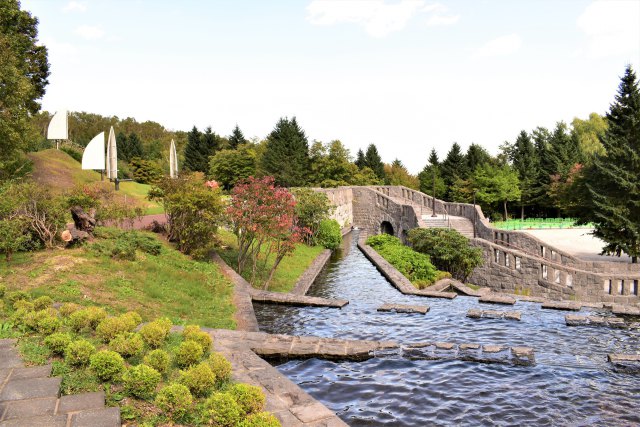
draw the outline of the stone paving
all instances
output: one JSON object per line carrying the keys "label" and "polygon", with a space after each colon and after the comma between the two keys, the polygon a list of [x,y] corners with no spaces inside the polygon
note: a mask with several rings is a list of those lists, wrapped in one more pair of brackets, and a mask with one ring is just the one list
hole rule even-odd
{"label": "stone paving", "polygon": [[625,305],[615,304],[612,306],[612,310],[613,314],[623,315],[627,315],[640,316],[640,307],[634,306],[627,306]]}
{"label": "stone paving", "polygon": [[476,318],[478,319],[485,318],[500,319],[521,321],[521,312],[517,311],[499,311],[489,310],[473,309],[469,309],[467,313],[467,317],[472,318]]}
{"label": "stone paving", "polygon": [[485,293],[479,297],[479,302],[484,303],[500,304],[509,305],[514,305],[516,301],[515,298],[506,295],[495,293]]}
{"label": "stone paving", "polygon": [[436,342],[438,343],[418,343],[405,346],[402,349],[403,356],[414,359],[426,359],[430,360],[447,359],[457,359],[485,363],[499,363],[529,366],[535,364],[535,355],[533,349],[529,347],[511,347],[499,345],[484,345],[468,343],[460,344]]}
{"label": "stone paving", "polygon": [[616,317],[588,316],[574,315],[565,315],[565,322],[567,326],[603,326],[608,327],[623,328],[627,326],[622,318]]}
{"label": "stone paving", "polygon": [[382,312],[410,313],[426,314],[430,308],[429,306],[414,305],[410,305],[394,304],[387,303],[377,308],[377,311]]}
{"label": "stone paving", "polygon": [[346,300],[338,299],[330,299],[300,295],[296,295],[289,293],[270,292],[266,291],[253,290],[250,292],[252,301],[257,302],[279,304],[283,305],[302,306],[325,307],[341,308],[350,303]]}
{"label": "stone paving", "polygon": [[0,427],[18,426],[59,427],[75,426],[108,427],[121,426],[120,409],[116,407],[105,408],[105,392],[87,393],[59,397],[61,377],[50,377],[51,371],[51,365],[25,367],[15,346],[17,341],[13,339],[0,339]]}

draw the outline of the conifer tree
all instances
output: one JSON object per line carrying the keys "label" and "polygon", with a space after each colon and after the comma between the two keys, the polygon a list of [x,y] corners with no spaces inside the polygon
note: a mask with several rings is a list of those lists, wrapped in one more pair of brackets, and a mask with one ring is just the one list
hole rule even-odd
{"label": "conifer tree", "polygon": [[623,252],[632,257],[632,262],[637,263],[640,252],[640,94],[636,74],[629,64],[621,80],[615,100],[606,116],[609,127],[600,140],[606,152],[604,155],[596,155],[592,164],[584,175],[590,199],[586,205],[592,206],[590,210],[584,210],[580,217],[581,222],[592,222],[595,228],[594,235],[608,243],[602,250],[606,253],[619,255]]}
{"label": "conifer tree", "polygon": [[365,157],[363,152],[362,149],[359,149],[356,156],[356,160],[355,160],[354,164],[360,169],[364,168],[366,165]]}
{"label": "conifer tree", "polygon": [[446,195],[447,200],[451,200],[451,190],[458,179],[466,179],[468,175],[467,162],[459,144],[454,142],[444,161],[442,162],[441,167],[442,176],[447,187]]}
{"label": "conifer tree", "polygon": [[238,126],[237,123],[228,139],[230,149],[235,150],[238,146],[247,142],[242,132]]}
{"label": "conifer tree", "polygon": [[477,144],[473,143],[469,146],[465,157],[467,166],[468,173],[471,173],[478,167],[482,165],[491,161],[491,157],[489,153],[481,146]]}
{"label": "conifer tree", "polygon": [[521,219],[524,219],[524,213],[525,207],[532,204],[536,194],[537,188],[537,181],[539,165],[539,161],[535,147],[531,139],[526,131],[522,130],[518,136],[510,152],[510,160],[513,167],[517,172],[520,182],[521,198],[520,202],[521,208]]}
{"label": "conifer tree", "polygon": [[201,132],[194,126],[187,136],[187,143],[184,152],[184,165],[187,170],[205,172],[201,169],[201,165],[204,159],[203,156],[201,144]]}
{"label": "conifer tree", "polygon": [[[441,175],[439,158],[435,149],[432,149],[429,156],[428,163],[418,175],[420,191],[436,198],[443,198],[446,190],[446,186]],[[434,192],[434,178],[435,180],[435,195]]]}
{"label": "conifer tree", "polygon": [[267,175],[273,176],[277,185],[288,187],[302,186],[307,183],[307,176],[309,172],[309,149],[308,140],[304,132],[299,126],[295,117],[290,120],[285,117],[279,120],[274,129],[267,138],[266,148],[261,160],[261,169]]}
{"label": "conifer tree", "polygon": [[384,180],[385,178],[384,165],[376,147],[374,144],[370,144],[367,148],[364,158],[365,162],[365,166],[370,168],[376,175],[380,179]]}

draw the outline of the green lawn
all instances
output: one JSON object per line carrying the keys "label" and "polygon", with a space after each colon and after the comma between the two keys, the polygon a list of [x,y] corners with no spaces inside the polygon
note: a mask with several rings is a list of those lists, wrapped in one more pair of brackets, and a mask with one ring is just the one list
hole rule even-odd
{"label": "green lawn", "polygon": [[[316,257],[325,249],[320,246],[315,246],[311,247],[304,244],[298,244],[293,254],[284,258],[276,271],[271,284],[267,290],[277,292],[290,292],[301,275],[311,264]],[[232,233],[226,230],[220,230],[219,234],[222,242],[225,248],[219,251],[220,256],[225,260],[225,262],[237,271],[237,243],[236,236]],[[250,280],[251,276],[251,272],[247,270],[241,273],[246,280]],[[271,263],[268,268],[273,264]]]}
{"label": "green lawn", "polygon": [[233,286],[221,273],[215,264],[195,261],[177,251],[163,242],[162,254],[156,256],[138,252],[136,261],[115,260],[108,256],[99,254],[92,250],[90,244],[83,248],[65,249],[15,254],[14,259],[10,264],[0,259],[0,282],[6,285],[9,290],[26,290],[37,296],[48,295],[56,302],[74,302],[86,305],[99,305],[114,313],[135,310],[146,320],[162,316],[168,317],[176,324],[193,323],[216,328],[235,328],[233,316],[235,310],[232,300]]}

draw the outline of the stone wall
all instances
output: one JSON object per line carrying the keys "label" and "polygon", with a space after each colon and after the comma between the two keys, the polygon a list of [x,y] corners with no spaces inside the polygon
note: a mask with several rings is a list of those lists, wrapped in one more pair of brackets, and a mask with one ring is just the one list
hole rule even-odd
{"label": "stone wall", "polygon": [[370,234],[379,234],[381,230],[381,224],[385,221],[390,223],[393,228],[393,234],[398,237],[403,238],[410,229],[418,227],[418,219],[414,210],[411,206],[400,204],[384,194],[373,190],[367,187],[352,187],[353,195],[353,225],[365,230]]}
{"label": "stone wall", "polygon": [[353,226],[353,196],[352,187],[338,187],[340,188],[322,189],[314,189],[318,191],[325,193],[329,199],[331,203],[335,208],[331,218],[336,220],[342,228]]}

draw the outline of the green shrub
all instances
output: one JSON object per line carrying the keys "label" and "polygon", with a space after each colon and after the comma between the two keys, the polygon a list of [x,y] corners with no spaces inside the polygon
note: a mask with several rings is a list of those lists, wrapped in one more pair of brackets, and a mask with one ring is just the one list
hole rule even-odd
{"label": "green shrub", "polygon": [[60,314],[63,318],[67,318],[73,313],[81,309],[81,306],[77,304],[73,303],[65,303],[59,308],[59,312]]}
{"label": "green shrub", "polygon": [[106,350],[102,350],[90,356],[90,367],[102,381],[109,381],[116,380],[124,370],[125,366],[123,358],[117,352]]}
{"label": "green shrub", "polygon": [[149,352],[144,358],[144,363],[150,366],[155,369],[162,374],[166,373],[169,368],[170,359],[168,353],[165,351],[160,349],[156,349]]}
{"label": "green shrub", "polygon": [[30,300],[31,298],[30,294],[24,291],[18,290],[16,291],[12,291],[8,293],[7,294],[7,298],[12,304],[19,300]]}
{"label": "green shrub", "polygon": [[238,424],[238,427],[281,427],[281,423],[273,414],[266,412],[259,412],[257,413],[251,414],[248,416]]}
{"label": "green shrub", "polygon": [[249,414],[259,412],[264,410],[266,398],[261,388],[256,386],[240,383],[232,385],[228,392],[236,401],[240,406],[245,414]]}
{"label": "green shrub", "polygon": [[65,352],[66,347],[70,344],[72,339],[70,334],[66,333],[58,332],[59,333],[54,333],[46,337],[44,341],[45,344],[53,353],[61,355]]}
{"label": "green shrub", "polygon": [[136,328],[135,319],[130,316],[124,315],[116,317],[110,317],[106,318],[99,323],[96,329],[97,336],[105,342],[111,341],[113,339],[117,336],[133,330]]}
{"label": "green shrub", "polygon": [[335,220],[323,219],[320,223],[317,231],[314,237],[317,244],[329,249],[333,250],[338,248],[342,241],[342,235],[339,223]]}
{"label": "green shrub", "polygon": [[398,238],[384,234],[369,237],[366,243],[373,248],[411,282],[418,287],[428,286],[434,282],[438,276],[438,272],[430,261],[429,256],[419,253],[406,246],[404,246]]}
{"label": "green shrub", "polygon": [[207,395],[214,390],[216,382],[216,377],[207,363],[204,362],[191,367],[181,373],[179,382],[189,388],[189,389],[194,396],[202,397]]}
{"label": "green shrub", "polygon": [[211,347],[212,343],[212,339],[209,334],[203,331],[195,331],[185,335],[184,336],[185,341],[193,341],[197,342],[201,346],[205,353],[208,352]]}
{"label": "green shrub", "polygon": [[42,310],[46,308],[48,308],[52,306],[53,302],[52,298],[48,296],[41,296],[33,301],[33,303],[35,310]]}
{"label": "green shrub", "polygon": [[36,331],[44,335],[49,335],[55,332],[62,324],[61,320],[59,319],[55,310],[51,309],[47,309],[35,312],[35,322],[36,320],[35,329]]}
{"label": "green shrub", "polygon": [[0,298],[3,298],[5,296],[6,290],[6,286],[1,284],[0,285]]}
{"label": "green shrub", "polygon": [[[167,321],[161,320],[157,320],[146,324],[141,327],[140,332],[141,335],[146,344],[153,348],[159,347],[163,344],[167,337],[171,327],[171,323],[168,319],[164,319]],[[168,320],[168,328],[167,326],[167,322]]]}
{"label": "green shrub", "polygon": [[141,317],[137,312],[133,311],[129,311],[121,315],[120,317],[125,321],[129,328],[129,331],[132,331],[136,329],[138,325],[142,322],[142,318]]}
{"label": "green shrub", "polygon": [[172,420],[177,421],[186,414],[191,407],[193,401],[192,396],[188,388],[181,384],[173,383],[162,388],[158,393],[154,401],[155,405],[165,413]]}
{"label": "green shrub", "polygon": [[216,426],[224,427],[237,425],[243,419],[243,411],[234,398],[228,393],[215,393],[204,402],[204,409],[211,423]]}
{"label": "green shrub", "polygon": [[314,239],[322,221],[328,218],[334,209],[328,197],[325,193],[318,192],[308,188],[294,188],[291,191],[296,201],[295,209],[295,213],[298,218],[298,224],[302,227],[307,227],[311,232],[311,236],[309,236],[307,243],[311,244],[314,243],[321,244]]}
{"label": "green shrub", "polygon": [[92,306],[84,309],[87,314],[88,322],[88,327],[94,330],[101,321],[107,317],[107,312],[101,307]]}
{"label": "green shrub", "polygon": [[409,240],[415,250],[429,256],[433,264],[440,270],[449,272],[456,279],[464,282],[477,266],[481,266],[483,262],[482,249],[471,247],[468,239],[455,230],[442,228],[434,228],[424,229],[418,228],[410,231],[408,235]]}
{"label": "green shrub", "polygon": [[27,317],[32,313],[33,313],[33,311],[22,308],[18,308],[11,316],[11,321],[17,325],[24,325]]}
{"label": "green shrub", "polygon": [[177,365],[182,368],[190,366],[195,364],[199,362],[203,355],[204,351],[199,343],[195,341],[185,341],[180,344],[175,353],[175,360]]}
{"label": "green shrub", "polygon": [[219,383],[227,382],[231,379],[232,367],[231,363],[220,353],[213,352],[209,356],[207,362],[212,370],[216,377],[216,381]]}
{"label": "green shrub", "polygon": [[106,318],[107,314],[105,310],[99,307],[89,307],[72,312],[67,319],[68,326],[74,331],[79,332],[85,329],[96,329],[99,323],[103,321]]}
{"label": "green shrub", "polygon": [[109,342],[109,348],[124,357],[130,357],[138,355],[143,351],[144,343],[139,333],[124,333],[119,335],[118,335]]}
{"label": "green shrub", "polygon": [[93,344],[83,339],[81,339],[76,341],[72,342],[66,347],[65,352],[65,361],[69,364],[75,366],[83,366],[88,364],[91,356],[96,350]]}
{"label": "green shrub", "polygon": [[14,310],[18,310],[22,309],[26,311],[31,311],[35,310],[35,306],[33,302],[23,299],[21,299],[14,302],[13,305]]}
{"label": "green shrub", "polygon": [[161,374],[153,368],[143,364],[129,368],[124,374],[122,378],[125,389],[130,395],[144,399],[147,399],[152,396],[161,379]]}

